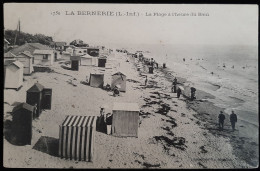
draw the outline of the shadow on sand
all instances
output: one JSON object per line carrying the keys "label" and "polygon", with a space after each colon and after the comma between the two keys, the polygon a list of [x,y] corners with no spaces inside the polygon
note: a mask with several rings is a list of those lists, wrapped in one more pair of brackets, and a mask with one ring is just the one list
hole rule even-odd
{"label": "shadow on sand", "polygon": [[58,152],[59,148],[59,139],[53,138],[54,137],[41,136],[37,142],[34,146],[33,149],[48,154],[52,156],[58,157],[59,156]]}

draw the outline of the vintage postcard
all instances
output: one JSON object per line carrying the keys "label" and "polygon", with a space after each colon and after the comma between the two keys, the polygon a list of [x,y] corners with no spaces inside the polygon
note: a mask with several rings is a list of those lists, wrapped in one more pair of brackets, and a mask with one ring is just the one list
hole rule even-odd
{"label": "vintage postcard", "polygon": [[258,64],[258,5],[184,4],[134,4],[60,3],[4,3],[4,94],[3,103],[4,107],[3,152],[3,165],[7,168],[146,168],[199,169],[201,168],[220,169],[258,168],[259,158]]}

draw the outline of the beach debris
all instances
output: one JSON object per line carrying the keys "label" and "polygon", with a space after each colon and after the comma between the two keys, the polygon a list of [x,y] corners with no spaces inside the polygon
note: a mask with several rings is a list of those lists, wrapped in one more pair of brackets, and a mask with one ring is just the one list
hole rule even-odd
{"label": "beach debris", "polygon": [[169,111],[171,109],[169,104],[163,103],[162,105],[161,103],[161,107],[158,109],[159,110],[154,113],[159,113],[163,115],[166,115]]}
{"label": "beach debris", "polygon": [[200,162],[198,162],[198,165],[204,168],[208,168]]}
{"label": "beach debris", "polygon": [[205,146],[201,146],[200,148],[202,153],[207,153],[208,152],[205,148]]}
{"label": "beach debris", "polygon": [[186,150],[184,149],[188,146],[185,145],[185,138],[181,137],[174,137],[171,139],[165,136],[154,136],[153,138],[157,141],[159,141],[164,144],[168,147],[174,147],[182,150]]}
{"label": "beach debris", "polygon": [[160,167],[160,164],[152,164],[145,162],[144,161],[143,165],[148,168],[151,167]]}
{"label": "beach debris", "polygon": [[148,116],[152,114],[150,112],[146,112],[141,111],[139,112],[139,116],[140,116],[144,118],[151,118]]}

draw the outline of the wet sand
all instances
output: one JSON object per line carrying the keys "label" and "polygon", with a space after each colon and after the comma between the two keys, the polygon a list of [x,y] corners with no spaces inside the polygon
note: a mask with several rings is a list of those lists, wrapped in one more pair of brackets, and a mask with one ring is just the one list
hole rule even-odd
{"label": "wet sand", "polygon": [[[219,131],[218,129],[216,117],[220,109],[207,100],[207,98],[214,98],[212,95],[201,92],[196,101],[190,102],[187,97],[182,96],[178,99],[175,93],[171,93],[171,80],[174,74],[166,69],[159,68],[154,70],[154,74],[148,74],[148,69],[146,66],[142,67],[140,72],[137,71],[137,65],[133,58],[128,58],[130,62],[126,62],[126,54],[116,53],[116,58],[120,63],[120,70],[124,72],[127,76],[127,91],[118,97],[113,97],[112,92],[108,92],[101,89],[91,87],[82,83],[89,74],[92,69],[98,67],[80,66],[79,72],[69,70],[70,65],[64,61],[57,62],[46,72],[37,72],[30,76],[26,76],[22,89],[17,92],[12,90],[4,90],[4,119],[5,123],[11,122],[12,118],[10,113],[13,107],[11,104],[16,101],[25,102],[26,90],[29,88],[37,81],[46,87],[53,88],[52,110],[44,110],[39,118],[33,121],[33,132],[32,145],[22,146],[13,145],[11,140],[6,137],[9,128],[7,123],[4,130],[5,135],[3,140],[4,144],[4,167],[11,167],[34,168],[248,168],[255,167],[255,163],[254,159],[259,159],[255,156],[244,155],[247,149],[256,149],[258,143],[251,142],[245,137],[241,137],[239,133],[241,131],[230,132],[230,125],[226,121],[224,131]],[[138,138],[131,137],[123,138],[116,137],[99,132],[96,132],[94,162],[86,162],[62,159],[57,155],[59,132],[58,127],[66,115],[99,115],[99,108],[102,104],[106,104],[111,108],[106,111],[111,111],[112,103],[119,102],[138,102],[140,109],[140,124],[138,130]],[[177,76],[178,82],[184,85],[186,80]],[[145,77],[142,75],[148,75],[148,85],[144,86]],[[252,150],[247,154],[253,154]],[[166,107],[166,111],[161,109]]]}

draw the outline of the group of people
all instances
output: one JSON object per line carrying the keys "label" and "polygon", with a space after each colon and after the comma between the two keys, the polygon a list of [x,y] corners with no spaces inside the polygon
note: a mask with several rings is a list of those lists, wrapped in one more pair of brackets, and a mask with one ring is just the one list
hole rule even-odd
{"label": "group of people", "polygon": [[105,84],[107,85],[102,88],[107,91],[111,91],[112,90],[113,92],[113,96],[115,97],[120,95],[120,89],[119,91],[120,86],[118,85],[117,85],[112,89],[111,86],[109,84]]}
{"label": "group of people", "polygon": [[[233,132],[235,129],[235,125],[237,121],[237,116],[232,109],[232,113],[230,115],[230,120]],[[224,126],[225,114],[224,116],[223,111],[220,111],[220,113],[218,117],[219,121],[219,129],[222,130],[223,130]]]}
{"label": "group of people", "polygon": [[182,92],[179,86],[177,89],[177,78],[175,77],[173,81],[173,85],[171,90],[172,90],[173,93],[177,93],[177,98],[179,98]]}
{"label": "group of people", "polygon": [[106,108],[105,106],[101,106],[100,109],[100,115],[98,121],[98,126],[100,130],[100,131],[105,132],[107,132],[107,134],[111,134],[112,128],[111,129],[112,123],[112,117],[113,117],[112,113],[106,113],[105,108]]}

